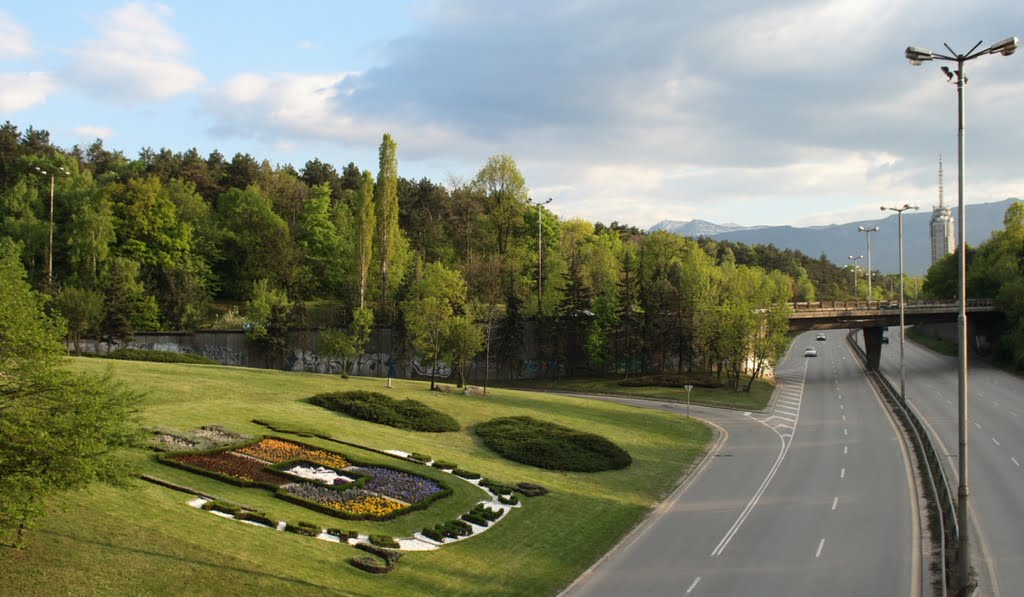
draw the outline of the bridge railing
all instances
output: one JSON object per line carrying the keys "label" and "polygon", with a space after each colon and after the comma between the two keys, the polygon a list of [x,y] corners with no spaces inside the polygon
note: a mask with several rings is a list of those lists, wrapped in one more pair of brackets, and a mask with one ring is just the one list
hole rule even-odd
{"label": "bridge railing", "polygon": [[[794,312],[807,311],[838,311],[861,310],[890,310],[899,308],[899,302],[895,300],[872,301],[862,300],[849,300],[845,301],[820,301],[792,302],[788,304]],[[958,301],[916,300],[908,300],[903,304],[906,310],[937,308],[954,308],[958,306]],[[966,300],[967,308],[980,307],[992,307],[994,303],[993,299],[974,298]]]}
{"label": "bridge railing", "polygon": [[[956,561],[959,542],[959,529],[953,497],[940,455],[926,429],[914,411],[902,402],[899,392],[886,377],[877,371],[867,371],[868,377],[883,395],[911,437],[918,457],[918,467],[927,482],[925,488],[929,512],[936,524],[938,537],[932,536],[933,542],[938,543],[942,594],[946,596],[949,585],[957,586],[949,576],[957,571]],[[856,332],[851,332],[846,339],[862,362],[866,363],[866,354],[856,340]]]}

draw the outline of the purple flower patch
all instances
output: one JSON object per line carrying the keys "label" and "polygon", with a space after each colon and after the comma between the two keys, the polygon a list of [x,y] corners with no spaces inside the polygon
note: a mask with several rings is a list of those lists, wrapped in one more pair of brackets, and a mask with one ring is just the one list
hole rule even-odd
{"label": "purple flower patch", "polygon": [[422,501],[444,490],[439,484],[430,479],[384,467],[369,466],[348,469],[370,476],[370,479],[363,489],[400,500],[407,503],[416,503]]}

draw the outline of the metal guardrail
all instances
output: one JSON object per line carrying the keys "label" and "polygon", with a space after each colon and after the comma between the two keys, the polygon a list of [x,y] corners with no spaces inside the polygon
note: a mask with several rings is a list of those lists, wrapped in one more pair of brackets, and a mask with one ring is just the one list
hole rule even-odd
{"label": "metal guardrail", "polygon": [[[840,301],[816,301],[788,303],[793,312],[816,311],[881,310],[899,309],[899,302],[894,300],[877,301],[857,300]],[[904,303],[905,309],[958,308],[958,301],[913,300],[909,300]],[[965,307],[994,307],[993,299],[968,298]]]}
{"label": "metal guardrail", "polygon": [[[939,538],[941,585],[941,594],[946,597],[948,593],[948,588],[952,583],[949,575],[957,570],[956,561],[959,542],[959,529],[953,497],[939,454],[935,449],[931,438],[915,413],[901,402],[899,392],[885,376],[876,371],[867,371],[868,377],[884,396],[891,409],[901,421],[912,437],[919,459],[919,469],[923,468],[927,474],[927,485],[924,489],[930,493],[927,500],[930,513],[934,515],[938,525]],[[866,364],[866,355],[855,339],[855,332],[851,332],[847,337],[847,341],[862,362]],[[920,460],[924,460],[922,468]]]}

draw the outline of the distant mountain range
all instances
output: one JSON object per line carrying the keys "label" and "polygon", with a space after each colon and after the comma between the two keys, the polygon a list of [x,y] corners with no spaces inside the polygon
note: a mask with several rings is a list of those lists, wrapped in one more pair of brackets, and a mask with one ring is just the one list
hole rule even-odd
{"label": "distant mountain range", "polygon": [[[870,227],[879,226],[879,231],[871,233],[872,269],[884,273],[898,273],[898,228],[897,215],[893,213],[885,218],[814,227],[772,226],[745,227],[734,224],[717,224],[701,220],[683,221],[662,221],[651,227],[649,231],[663,230],[693,238],[701,236],[753,245],[758,244],[771,244],[781,249],[797,250],[813,258],[824,255],[835,264],[844,266],[850,263],[849,255],[867,255],[867,233],[858,231],[858,226]],[[930,230],[931,210],[923,206],[920,212],[904,212],[904,270],[908,275],[923,276],[931,265]],[[1003,219],[1008,206],[1020,199],[1010,198],[1003,201],[967,206],[967,244],[976,246],[990,237],[992,232],[1003,228]],[[953,204],[954,225],[958,225],[957,209]],[[864,268],[866,259],[859,263]]]}

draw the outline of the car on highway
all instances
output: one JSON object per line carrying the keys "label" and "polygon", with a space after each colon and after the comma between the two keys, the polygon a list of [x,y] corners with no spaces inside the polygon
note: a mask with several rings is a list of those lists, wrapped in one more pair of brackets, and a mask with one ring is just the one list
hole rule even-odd
{"label": "car on highway", "polygon": [[889,339],[888,335],[883,334],[881,341],[883,344],[887,344],[889,343]]}
{"label": "car on highway", "polygon": [[825,341],[826,339],[826,335],[823,333],[821,333],[819,332],[816,337],[816,340],[819,341]]}
{"label": "car on highway", "polygon": [[810,346],[805,349],[804,356],[807,357],[815,357],[817,356],[817,352],[815,348],[812,346]]}

